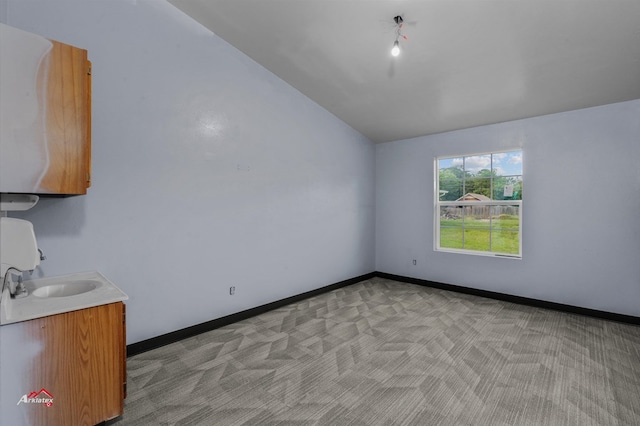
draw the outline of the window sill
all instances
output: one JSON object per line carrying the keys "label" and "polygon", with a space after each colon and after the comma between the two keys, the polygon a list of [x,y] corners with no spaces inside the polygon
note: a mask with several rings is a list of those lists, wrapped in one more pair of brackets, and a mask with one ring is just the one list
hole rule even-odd
{"label": "window sill", "polygon": [[522,260],[522,255],[518,255],[512,254],[501,253],[485,252],[469,250],[457,249],[435,248],[434,249],[435,252],[448,253],[461,254],[477,256],[490,257],[509,259]]}

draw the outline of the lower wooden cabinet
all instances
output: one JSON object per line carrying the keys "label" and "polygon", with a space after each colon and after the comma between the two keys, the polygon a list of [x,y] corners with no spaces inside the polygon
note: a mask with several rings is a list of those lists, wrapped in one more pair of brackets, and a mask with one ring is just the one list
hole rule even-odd
{"label": "lower wooden cabinet", "polygon": [[29,424],[51,426],[94,425],[121,415],[123,411],[126,383],[126,349],[125,304],[118,302],[32,320],[25,323],[30,342],[41,345],[42,350],[32,362],[28,380],[33,396],[44,400],[50,397],[52,406],[41,405],[28,410]]}

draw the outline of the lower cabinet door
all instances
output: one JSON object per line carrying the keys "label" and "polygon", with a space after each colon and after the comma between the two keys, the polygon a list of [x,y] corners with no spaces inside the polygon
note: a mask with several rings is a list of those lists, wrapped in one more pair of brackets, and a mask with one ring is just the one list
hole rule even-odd
{"label": "lower cabinet door", "polygon": [[24,408],[31,425],[61,426],[76,425],[94,425],[122,414],[124,401],[125,349],[124,303],[119,302],[56,315],[25,322],[30,342],[42,348],[38,356],[34,358],[27,380],[31,396],[37,400]]}

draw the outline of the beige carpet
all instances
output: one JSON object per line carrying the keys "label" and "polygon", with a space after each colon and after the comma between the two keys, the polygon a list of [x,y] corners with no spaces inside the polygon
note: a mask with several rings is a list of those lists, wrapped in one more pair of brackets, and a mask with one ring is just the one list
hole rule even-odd
{"label": "beige carpet", "polygon": [[123,416],[108,425],[524,425],[640,425],[640,327],[535,308],[375,278],[129,358],[128,363],[128,395]]}

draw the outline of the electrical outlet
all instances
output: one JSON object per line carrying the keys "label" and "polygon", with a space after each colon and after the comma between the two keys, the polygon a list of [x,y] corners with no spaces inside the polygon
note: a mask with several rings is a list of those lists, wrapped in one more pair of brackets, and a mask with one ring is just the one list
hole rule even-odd
{"label": "electrical outlet", "polygon": [[235,286],[231,286],[229,290],[229,294],[232,295],[236,294],[235,293]]}

